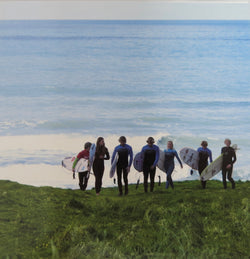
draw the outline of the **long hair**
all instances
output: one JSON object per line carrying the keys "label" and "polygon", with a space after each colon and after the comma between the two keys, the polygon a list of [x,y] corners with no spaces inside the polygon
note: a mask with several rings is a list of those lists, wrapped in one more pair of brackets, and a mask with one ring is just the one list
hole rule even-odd
{"label": "long hair", "polygon": [[173,149],[174,147],[173,141],[168,141],[168,144],[172,144],[171,145]]}
{"label": "long hair", "polygon": [[102,137],[98,137],[96,144],[96,154],[103,155],[105,154],[106,150],[105,143],[102,147],[100,144],[101,141],[105,139]]}

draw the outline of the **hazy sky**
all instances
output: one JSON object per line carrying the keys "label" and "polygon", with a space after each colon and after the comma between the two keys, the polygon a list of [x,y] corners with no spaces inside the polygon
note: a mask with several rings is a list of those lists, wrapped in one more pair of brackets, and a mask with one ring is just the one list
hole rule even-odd
{"label": "hazy sky", "polygon": [[250,20],[250,12],[249,1],[245,0],[232,1],[226,0],[191,0],[164,0],[160,1],[154,0],[115,0],[111,1],[107,0],[93,0],[89,1],[83,0],[58,0],[54,1],[50,0],[45,0],[41,1],[37,0],[24,1],[20,0],[10,0],[8,1],[0,0],[0,19],[71,19],[155,19],[159,20],[164,19],[205,19]]}

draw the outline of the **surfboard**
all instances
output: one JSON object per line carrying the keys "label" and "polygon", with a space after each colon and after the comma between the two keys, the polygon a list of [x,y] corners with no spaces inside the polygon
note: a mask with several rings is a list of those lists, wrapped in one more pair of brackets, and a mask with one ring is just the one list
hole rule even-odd
{"label": "surfboard", "polygon": [[[81,158],[83,159],[80,159],[77,163],[75,168],[75,172],[83,172],[88,171],[88,160]],[[66,157],[66,158],[62,160],[62,166],[67,169],[67,170],[72,171],[73,164],[75,160],[75,157]]]}
{"label": "surfboard", "polygon": [[89,157],[89,161],[90,171],[91,169],[92,168],[95,156],[96,149],[96,145],[93,143],[90,148]]}
{"label": "surfboard", "polygon": [[220,172],[222,168],[223,156],[224,155],[220,155],[220,156],[206,167],[203,171],[201,175],[201,179],[202,181],[206,181],[213,177]]}
{"label": "surfboard", "polygon": [[72,171],[72,167],[75,160],[75,156],[73,157],[67,157],[62,160],[62,166],[66,169],[70,171]]}
{"label": "surfboard", "polygon": [[88,171],[88,167],[89,161],[85,159],[81,158],[77,163],[75,167],[75,172],[84,172]]}
{"label": "surfboard", "polygon": [[[206,181],[210,179],[216,175],[222,170],[223,156],[224,155],[220,155],[220,156],[206,167],[203,171],[201,175],[201,179],[202,181]],[[239,150],[237,145],[235,144],[236,145],[232,145],[232,147],[235,151]]]}
{"label": "surfboard", "polygon": [[137,153],[134,159],[133,164],[133,165],[136,171],[137,170],[138,172],[142,172],[143,170],[143,159],[141,157],[141,152],[139,153]]}
{"label": "surfboard", "polygon": [[166,172],[165,167],[164,163],[165,165],[165,153],[161,150],[160,149],[160,153],[159,160],[157,166],[161,171]]}
{"label": "surfboard", "polygon": [[113,178],[115,174],[116,170],[116,167],[118,160],[119,157],[117,153],[116,154],[114,160],[111,166],[110,173],[110,178]]}
{"label": "surfboard", "polygon": [[199,154],[196,150],[189,148],[182,148],[180,152],[180,156],[182,161],[193,169],[196,170],[198,170]]}

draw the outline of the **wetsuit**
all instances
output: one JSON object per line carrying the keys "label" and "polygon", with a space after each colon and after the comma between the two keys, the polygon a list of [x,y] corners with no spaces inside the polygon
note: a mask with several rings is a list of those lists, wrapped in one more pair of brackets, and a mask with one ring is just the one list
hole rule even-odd
{"label": "wetsuit", "polygon": [[[128,193],[128,173],[127,168],[130,167],[131,167],[133,160],[133,154],[132,147],[126,144],[124,145],[120,145],[116,147],[113,153],[111,163],[112,164],[114,160],[117,153],[118,153],[119,156],[117,164],[117,169],[118,185],[119,191],[121,196],[123,194],[122,185],[122,174],[125,186],[125,195],[129,194]],[[129,163],[128,161],[128,157],[130,157]]]}
{"label": "wetsuit", "polygon": [[[100,153],[96,152],[95,154],[95,158],[93,164],[93,169],[96,180],[95,178],[95,185],[96,193],[99,193],[101,190],[102,184],[102,180],[104,172],[104,160],[109,160],[110,158],[110,156],[107,148],[105,146],[105,148],[103,152],[104,153]],[[100,158],[100,156],[103,156],[103,158]]]}
{"label": "wetsuit", "polygon": [[175,156],[182,167],[182,163],[180,159],[176,150],[172,149],[167,149],[169,150],[164,150],[165,156],[164,168],[165,168],[167,176],[166,189],[168,189],[169,185],[174,189],[174,187],[171,175],[175,167],[174,158],[175,158]]}
{"label": "wetsuit", "polygon": [[[236,161],[237,160],[235,150],[231,147],[223,147],[221,151],[221,152],[223,155],[222,172],[223,179],[223,183],[225,190],[227,187],[227,185],[226,176],[228,179],[232,184],[232,188],[234,189],[235,187],[235,183],[232,177],[233,169],[233,165]],[[226,167],[230,164],[231,164],[231,168],[227,169]]]}
{"label": "wetsuit", "polygon": [[[198,169],[200,176],[203,171],[208,165],[208,159],[210,160],[210,164],[213,160],[212,159],[212,153],[210,149],[201,147],[199,148],[198,148],[197,152],[199,152],[199,158]],[[206,187],[206,181],[201,181],[202,188],[205,189]]]}
{"label": "wetsuit", "polygon": [[[151,146],[147,145],[142,148],[141,154],[143,161],[143,165],[144,183],[144,191],[147,192],[148,190],[148,177],[150,174],[150,191],[153,192],[154,188],[154,182],[156,170],[156,166],[158,162],[159,158],[159,147],[155,145]],[[151,169],[152,165],[155,168]]]}
{"label": "wetsuit", "polygon": [[[84,191],[86,190],[89,178],[89,171],[86,171],[82,172],[78,172],[79,183],[80,189]],[[83,158],[84,159],[88,160],[89,158],[89,152],[88,150],[84,150],[82,151],[78,154],[76,159],[75,160],[73,164],[73,170],[76,166],[78,161]]]}

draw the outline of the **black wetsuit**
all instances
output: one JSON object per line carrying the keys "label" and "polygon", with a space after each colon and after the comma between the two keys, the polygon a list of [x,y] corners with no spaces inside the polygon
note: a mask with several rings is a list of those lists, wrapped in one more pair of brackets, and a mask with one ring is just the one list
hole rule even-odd
{"label": "black wetsuit", "polygon": [[[95,155],[95,159],[93,165],[93,169],[96,180],[95,178],[95,185],[96,193],[99,193],[101,190],[102,184],[102,180],[104,172],[104,160],[109,160],[110,158],[110,156],[107,148],[105,148],[105,151],[101,154],[96,152]],[[105,158],[100,158],[100,156],[102,156]]]}
{"label": "black wetsuit", "polygon": [[[143,159],[143,165],[144,183],[144,191],[147,192],[148,190],[148,177],[150,174],[150,191],[153,192],[154,188],[154,182],[156,170],[156,166],[158,162],[159,158],[159,147],[155,145],[151,146],[147,145],[145,146],[144,146],[141,153],[142,153]],[[154,168],[152,169],[151,167],[153,166]]]}
{"label": "black wetsuit", "polygon": [[[199,156],[198,169],[200,175],[201,175],[203,171],[208,165],[208,160],[210,157],[210,162],[212,162],[212,153],[210,149],[206,148],[204,148],[200,147],[197,151],[199,152]],[[201,181],[202,188],[205,189],[206,187],[206,181]]]}
{"label": "black wetsuit", "polygon": [[[227,188],[227,184],[226,177],[232,183],[232,187],[234,190],[235,186],[235,183],[232,177],[233,169],[233,165],[236,161],[237,160],[236,156],[235,151],[232,147],[223,147],[221,151],[221,152],[223,155],[222,173],[223,180],[223,184],[225,189]],[[227,167],[230,163],[231,167],[231,168],[228,169]]]}
{"label": "black wetsuit", "polygon": [[[133,154],[132,147],[126,144],[124,145],[120,145],[116,147],[113,154],[111,163],[113,163],[116,153],[118,153],[119,157],[117,163],[117,168],[118,186],[120,195],[124,194],[123,193],[122,186],[122,175],[123,177],[123,178],[125,186],[125,195],[129,194],[128,193],[128,173],[127,168],[131,166],[133,161]],[[128,158],[130,155],[130,160],[128,163]]]}

